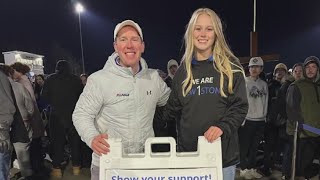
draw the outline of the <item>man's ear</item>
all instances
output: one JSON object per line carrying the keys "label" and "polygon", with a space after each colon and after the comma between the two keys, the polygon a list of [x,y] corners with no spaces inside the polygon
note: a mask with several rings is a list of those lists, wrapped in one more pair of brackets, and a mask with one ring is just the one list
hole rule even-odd
{"label": "man's ear", "polygon": [[142,47],[141,52],[144,53],[145,49],[145,44],[146,43],[142,42],[142,46],[141,49]]}
{"label": "man's ear", "polygon": [[113,44],[115,52],[119,53],[118,52],[117,45],[115,41]]}

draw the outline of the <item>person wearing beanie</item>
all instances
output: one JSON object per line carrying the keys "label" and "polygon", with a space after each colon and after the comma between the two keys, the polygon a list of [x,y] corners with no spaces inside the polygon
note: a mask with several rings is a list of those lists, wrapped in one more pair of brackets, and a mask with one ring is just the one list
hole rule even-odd
{"label": "person wearing beanie", "polygon": [[166,79],[165,80],[166,83],[168,87],[171,87],[171,84],[174,76],[178,68],[178,66],[179,66],[177,61],[173,59],[172,59],[168,61],[167,65],[167,69],[168,75]]}
{"label": "person wearing beanie", "polygon": [[284,141],[284,152],[282,164],[282,171],[284,179],[290,179],[291,173],[292,154],[293,142],[294,124],[290,123],[290,122],[287,115],[286,108],[286,99],[287,91],[291,83],[298,80],[302,78],[303,74],[303,64],[301,63],[296,63],[292,68],[292,75],[288,74],[285,81],[280,88],[278,95],[278,102],[280,109],[279,107],[278,119],[279,121],[283,121],[286,125],[286,133],[282,133],[282,136],[280,136]]}
{"label": "person wearing beanie", "polygon": [[316,56],[311,56],[306,58],[303,64],[304,68],[303,75],[304,73],[304,78],[294,82],[289,86],[287,94],[287,106],[286,108],[289,121],[294,123],[298,121],[299,141],[297,152],[297,164],[296,171],[297,176],[304,178],[311,178],[307,170],[312,163],[317,154],[320,152],[320,135],[303,129],[303,124],[319,129],[320,129],[320,96],[319,98],[320,92],[319,64],[319,60]]}
{"label": "person wearing beanie", "polygon": [[44,84],[42,92],[42,96],[50,106],[51,111],[49,125],[51,142],[52,144],[52,161],[53,167],[51,172],[51,176],[57,178],[62,178],[62,164],[64,160],[64,147],[67,141],[66,137],[67,135],[70,145],[71,149],[73,172],[74,175],[79,175],[80,171],[81,159],[80,144],[81,140],[72,122],[72,113],[83,88],[80,78],[76,75],[72,74],[70,65],[68,61],[64,60],[59,60],[56,65],[56,72],[48,76]]}
{"label": "person wearing beanie", "polygon": [[281,82],[282,84],[285,80],[286,75],[288,72],[287,66],[284,63],[280,63],[276,65],[274,69],[273,75],[276,80]]}
{"label": "person wearing beanie", "polygon": [[248,97],[249,109],[244,122],[242,126],[239,130],[240,150],[240,177],[247,179],[262,178],[262,175],[257,172],[256,167],[256,158],[258,147],[260,142],[263,138],[264,130],[266,119],[268,104],[268,86],[266,82],[259,78],[259,76],[263,70],[263,61],[261,57],[254,57],[250,59],[249,66],[249,70],[250,76],[246,78],[247,96]]}
{"label": "person wearing beanie", "polygon": [[286,76],[287,77],[288,70],[286,64],[280,63],[275,66],[273,73],[273,78],[269,80],[268,84],[269,96],[268,104],[267,123],[265,129],[265,135],[264,166],[262,169],[262,173],[267,176],[271,175],[271,172],[275,165],[275,164],[279,165],[281,164],[280,160],[280,156],[283,151],[283,140],[278,136],[282,133],[285,133],[286,126],[285,125],[286,121],[279,118],[279,112],[285,109],[279,105],[279,99],[278,95],[280,91],[281,86],[285,81]]}

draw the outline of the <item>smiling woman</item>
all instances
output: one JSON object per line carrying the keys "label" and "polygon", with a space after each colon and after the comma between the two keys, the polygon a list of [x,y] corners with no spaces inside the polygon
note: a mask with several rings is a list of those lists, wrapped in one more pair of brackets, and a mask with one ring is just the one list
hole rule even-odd
{"label": "smiling woman", "polygon": [[167,118],[171,120],[180,117],[177,123],[178,145],[178,151],[197,151],[197,140],[198,136],[204,136],[210,143],[221,137],[222,141],[223,173],[223,178],[226,180],[234,179],[235,173],[235,165],[239,163],[239,154],[238,129],[244,120],[248,110],[244,77],[244,72],[239,62],[228,47],[223,34],[221,20],[213,10],[206,8],[200,8],[194,12],[187,26],[184,38],[186,47],[182,63],[176,73],[172,83],[172,90],[168,101],[166,107]]}

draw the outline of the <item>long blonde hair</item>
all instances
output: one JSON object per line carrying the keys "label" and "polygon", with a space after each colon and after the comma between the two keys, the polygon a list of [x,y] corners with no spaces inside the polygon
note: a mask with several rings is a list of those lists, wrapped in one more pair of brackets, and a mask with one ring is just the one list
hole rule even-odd
{"label": "long blonde hair", "polygon": [[[192,83],[194,79],[192,73],[191,62],[193,58],[194,54],[194,50],[193,33],[195,26],[196,22],[200,14],[206,14],[210,16],[212,21],[213,26],[213,30],[215,34],[215,38],[212,49],[212,54],[214,58],[214,62],[213,65],[216,70],[220,73],[220,95],[224,97],[228,97],[224,91],[224,79],[225,81],[224,74],[228,79],[228,93],[231,94],[233,93],[233,77],[234,77],[233,73],[240,72],[244,75],[244,71],[240,64],[231,62],[231,60],[239,61],[237,59],[228,46],[223,33],[222,24],[220,19],[216,13],[212,10],[208,8],[198,8],[193,14],[187,26],[186,31],[184,36],[185,46],[185,52],[182,59],[184,65],[187,73],[187,77],[182,83],[182,93],[184,97],[188,94],[192,87]],[[232,67],[233,64],[234,70]]]}

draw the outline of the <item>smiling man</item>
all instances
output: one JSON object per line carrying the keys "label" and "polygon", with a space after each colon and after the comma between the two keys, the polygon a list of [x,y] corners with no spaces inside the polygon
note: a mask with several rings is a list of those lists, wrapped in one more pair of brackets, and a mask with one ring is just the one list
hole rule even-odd
{"label": "smiling man", "polygon": [[139,25],[131,20],[125,20],[116,26],[114,32],[114,47],[115,51],[108,59],[103,69],[91,75],[88,80],[83,92],[80,97],[73,114],[73,122],[79,134],[84,142],[94,151],[93,155],[91,173],[91,180],[99,180],[99,156],[102,154],[107,154],[109,150],[108,138],[121,138],[122,140],[125,153],[136,153],[143,152],[145,140],[150,137],[154,137],[154,133],[152,124],[156,106],[165,106],[170,93],[170,90],[161,78],[156,70],[148,69],[146,62],[141,56],[145,49],[145,46],[142,31]]}

